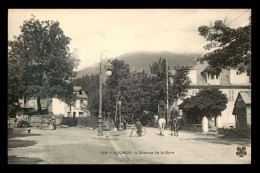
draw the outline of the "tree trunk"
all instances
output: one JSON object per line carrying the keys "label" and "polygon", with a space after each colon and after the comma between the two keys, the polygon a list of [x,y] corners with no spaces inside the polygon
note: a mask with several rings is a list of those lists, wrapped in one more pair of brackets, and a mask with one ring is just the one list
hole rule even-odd
{"label": "tree trunk", "polygon": [[37,104],[38,110],[37,110],[40,115],[42,112],[40,98],[40,96],[37,96]]}

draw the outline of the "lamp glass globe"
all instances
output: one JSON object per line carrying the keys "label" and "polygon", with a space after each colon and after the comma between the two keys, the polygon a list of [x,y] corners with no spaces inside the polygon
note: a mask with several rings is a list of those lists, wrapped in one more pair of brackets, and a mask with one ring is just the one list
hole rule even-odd
{"label": "lamp glass globe", "polygon": [[108,70],[106,73],[107,78],[108,77],[111,77],[112,75],[112,71]]}

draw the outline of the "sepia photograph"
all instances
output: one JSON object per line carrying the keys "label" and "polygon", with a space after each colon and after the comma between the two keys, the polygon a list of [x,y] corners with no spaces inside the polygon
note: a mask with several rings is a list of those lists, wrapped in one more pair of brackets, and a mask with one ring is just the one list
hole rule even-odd
{"label": "sepia photograph", "polygon": [[251,164],[251,8],[217,9],[84,9],[13,9],[8,9],[8,98],[7,161],[9,165],[71,165],[78,164],[89,165],[94,164],[105,165],[202,164]]}

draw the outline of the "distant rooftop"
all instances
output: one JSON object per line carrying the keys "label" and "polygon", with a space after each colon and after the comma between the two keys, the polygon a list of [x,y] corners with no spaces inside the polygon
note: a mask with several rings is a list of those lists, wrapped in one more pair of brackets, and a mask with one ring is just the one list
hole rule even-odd
{"label": "distant rooftop", "polygon": [[[76,93],[76,97],[78,98],[87,99],[88,98],[86,94],[83,90],[82,87],[78,86],[73,86],[73,88]],[[81,93],[80,95],[80,91],[81,89]]]}
{"label": "distant rooftop", "polygon": [[240,91],[239,93],[243,99],[246,105],[247,104],[251,104],[251,92],[249,91]]}

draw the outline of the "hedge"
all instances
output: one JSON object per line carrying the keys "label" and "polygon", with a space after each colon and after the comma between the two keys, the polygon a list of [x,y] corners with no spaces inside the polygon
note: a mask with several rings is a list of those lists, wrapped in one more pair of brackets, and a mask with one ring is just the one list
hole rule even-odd
{"label": "hedge", "polygon": [[202,131],[202,127],[201,124],[184,124],[186,125],[182,124],[179,126],[179,130],[185,130],[195,132],[201,132]]}
{"label": "hedge", "polygon": [[98,127],[97,123],[98,119],[97,117],[93,116],[89,116],[87,117],[80,117],[78,118],[78,122],[77,126],[80,127],[90,127],[94,129]]}
{"label": "hedge", "polygon": [[72,118],[74,117],[62,117],[62,120],[60,125],[68,125],[70,127],[77,126],[78,121],[78,117]]}
{"label": "hedge", "polygon": [[98,127],[97,122],[97,117],[91,116],[87,117],[74,117],[76,118],[70,117],[63,117],[61,123],[61,125],[68,125],[70,127],[74,126],[81,127],[90,127],[94,129]]}
{"label": "hedge", "polygon": [[227,137],[243,138],[250,138],[251,136],[251,129],[230,129],[218,128],[218,133],[223,135]]}

